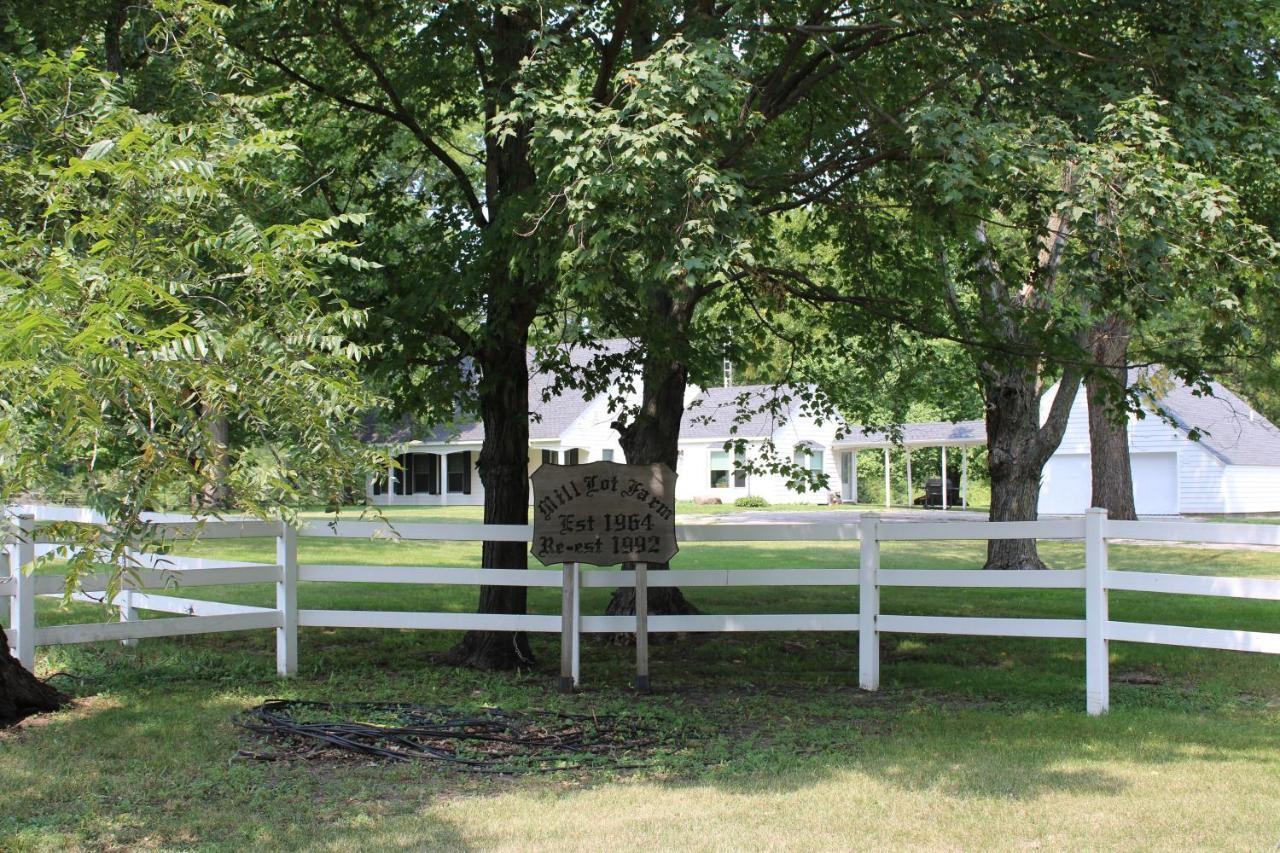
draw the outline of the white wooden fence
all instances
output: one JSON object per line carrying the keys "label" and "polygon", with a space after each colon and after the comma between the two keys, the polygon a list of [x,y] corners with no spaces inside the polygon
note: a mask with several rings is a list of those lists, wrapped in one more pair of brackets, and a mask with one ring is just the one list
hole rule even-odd
{"label": "white wooden fence", "polygon": [[[879,689],[881,633],[906,633],[1079,639],[1086,643],[1086,708],[1091,715],[1105,712],[1109,704],[1108,644],[1111,640],[1278,654],[1280,634],[1111,621],[1108,614],[1108,591],[1117,590],[1280,601],[1280,581],[1110,570],[1107,543],[1117,540],[1280,546],[1280,526],[1107,520],[1104,510],[1090,510],[1084,517],[1023,522],[889,522],[867,514],[859,524],[684,525],[677,530],[681,542],[861,541],[858,569],[755,569],[691,570],[648,574],[649,587],[810,586],[858,588],[858,608],[845,613],[648,616],[646,632],[838,631],[859,633],[859,683],[866,691]],[[158,530],[170,538],[276,538],[276,563],[261,564],[159,555],[137,555],[141,565],[117,597],[120,622],[39,627],[35,617],[35,597],[62,594],[63,577],[21,572],[49,543],[37,525],[40,520],[67,520],[78,510],[36,508],[21,520],[24,536],[8,544],[9,577],[0,576],[0,597],[10,598],[9,645],[22,663],[33,666],[36,646],[262,629],[277,632],[277,671],[286,676],[297,672],[298,627],[524,631],[561,634],[565,679],[578,681],[580,634],[635,632],[637,617],[583,615],[580,606],[581,589],[636,586],[636,571],[583,570],[575,563],[559,569],[507,570],[404,566],[298,564],[297,537],[447,541],[530,541],[531,529],[525,526],[359,522],[313,522],[297,530],[281,523],[242,519],[201,522],[158,519]],[[496,585],[561,588],[562,612],[558,615],[527,615],[298,609],[298,582]],[[1085,540],[1084,570],[1010,571],[880,568],[881,542],[1016,539]],[[1002,618],[900,615],[881,613],[880,590],[885,587],[1039,589],[1083,589],[1085,619]],[[274,583],[276,607],[259,607],[176,597],[145,590],[200,586]],[[109,578],[105,573],[86,576],[74,597],[97,601]],[[139,609],[181,615],[137,620]]]}

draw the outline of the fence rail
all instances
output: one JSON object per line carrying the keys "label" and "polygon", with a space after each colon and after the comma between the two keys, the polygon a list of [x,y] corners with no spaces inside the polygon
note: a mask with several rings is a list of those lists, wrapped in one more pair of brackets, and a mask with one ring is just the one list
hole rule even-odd
{"label": "fence rail", "polygon": [[[879,687],[881,633],[904,633],[1085,640],[1087,711],[1096,715],[1109,707],[1108,643],[1118,641],[1280,654],[1280,633],[1117,622],[1108,617],[1110,591],[1211,596],[1280,602],[1280,581],[1109,570],[1108,545],[1113,539],[1280,547],[1280,526],[1107,520],[1102,510],[1090,510],[1084,517],[1026,522],[887,522],[869,514],[857,524],[684,525],[677,529],[682,542],[860,541],[857,569],[707,569],[647,574],[647,588],[802,587],[842,587],[849,590],[850,613],[615,616],[582,614],[581,589],[637,586],[637,571],[584,571],[574,563],[559,569],[514,570],[298,563],[297,538],[529,542],[532,529],[522,525],[390,524],[378,521],[310,522],[296,530],[282,523],[240,518],[202,522],[174,514],[149,518],[157,535],[170,539],[271,537],[276,541],[276,563],[257,563],[155,554],[131,554],[132,565],[112,603],[119,607],[119,622],[36,626],[35,598],[64,594],[65,578],[23,570],[60,543],[40,528],[49,522],[102,523],[89,509],[58,507],[9,508],[18,518],[19,535],[3,549],[10,571],[0,575],[0,597],[10,601],[7,641],[22,664],[33,667],[36,646],[116,640],[129,643],[156,637],[271,629],[277,634],[277,669],[282,676],[296,673],[299,627],[517,631],[561,634],[564,679],[577,684],[582,633],[831,631],[859,633],[859,684],[870,691]],[[562,589],[560,615],[298,609],[298,584],[313,582],[513,586]],[[881,569],[881,542],[1012,539],[1084,540],[1085,569],[999,572],[946,569]],[[882,613],[879,591],[885,587],[1004,589],[1078,589],[1084,592],[1085,619],[961,617]],[[272,584],[277,592],[274,608],[179,597],[171,593],[183,587]],[[82,576],[72,598],[99,603],[112,578],[108,572]],[[143,610],[171,615],[138,620]]]}

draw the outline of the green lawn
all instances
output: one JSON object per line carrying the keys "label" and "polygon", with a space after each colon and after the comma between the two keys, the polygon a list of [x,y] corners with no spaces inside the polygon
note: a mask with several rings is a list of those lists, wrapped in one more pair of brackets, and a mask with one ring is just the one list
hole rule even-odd
{"label": "green lawn", "polygon": [[[568,698],[554,692],[559,650],[554,636],[535,636],[536,664],[519,674],[486,674],[446,667],[438,660],[457,635],[421,632],[303,629],[298,679],[276,680],[271,632],[142,641],[134,650],[111,644],[43,649],[38,668],[81,697],[74,708],[0,735],[0,783],[12,801],[0,819],[0,849],[487,849],[1158,848],[1273,849],[1280,837],[1280,657],[1113,643],[1113,712],[1100,720],[1083,715],[1083,642],[895,635],[883,638],[882,691],[870,695],[856,689],[857,638],[832,633],[695,636],[653,646],[654,694],[639,698],[628,691],[631,649],[598,638],[583,643],[584,690]],[[359,760],[261,762],[237,757],[238,748],[253,745],[229,720],[237,710],[275,696],[638,714],[673,737],[644,770],[479,779],[421,765],[395,766]],[[1079,617],[1081,592],[887,589],[885,613]],[[1280,632],[1280,604],[1113,592],[1113,619]],[[856,567],[857,543],[696,544],[682,546],[675,568]],[[302,607],[467,611],[475,605],[474,588],[308,583],[299,592]],[[1280,552],[1113,546],[1114,568],[1280,578]],[[302,541],[301,561],[476,566],[479,552],[472,544]],[[856,589],[692,589],[689,596],[706,612],[830,612],[856,609]],[[885,567],[973,568],[982,562],[980,544],[886,543]],[[271,540],[200,543],[198,554],[271,561]],[[189,592],[228,601],[271,603],[266,585]],[[91,607],[42,602],[42,624],[94,617]],[[1042,552],[1058,568],[1083,564],[1079,545],[1051,543]],[[534,590],[533,611],[558,612],[558,590]],[[413,508],[397,520],[441,520],[440,512]],[[591,590],[583,609],[599,613],[606,593]]]}

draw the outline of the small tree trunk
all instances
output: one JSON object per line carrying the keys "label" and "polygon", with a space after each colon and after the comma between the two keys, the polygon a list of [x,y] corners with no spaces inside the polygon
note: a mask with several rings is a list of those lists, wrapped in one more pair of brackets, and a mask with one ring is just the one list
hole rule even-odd
{"label": "small tree trunk", "polygon": [[[1043,467],[1059,444],[1079,383],[1078,373],[1068,370],[1059,384],[1050,414],[1044,425],[1040,424],[1040,394],[1038,373],[1034,367],[1018,367],[1005,370],[984,371],[989,472],[991,480],[990,521],[1030,521],[1038,519],[1038,496]],[[1039,557],[1035,539],[1021,540],[990,540],[986,569],[1042,569],[1047,567]]]}
{"label": "small tree trunk", "polygon": [[23,667],[11,654],[6,643],[0,638],[0,727],[11,725],[33,714],[56,711],[66,705],[70,700],[67,696],[41,681]]}
{"label": "small tree trunk", "polygon": [[1111,377],[1091,375],[1085,378],[1088,405],[1091,458],[1091,506],[1106,508],[1110,519],[1137,520],[1127,426],[1126,411],[1117,398],[1117,389],[1127,387],[1128,378],[1127,357],[1131,334],[1127,324],[1120,318],[1113,316],[1097,324],[1091,332],[1090,347],[1094,362]]}
{"label": "small tree trunk", "polygon": [[225,414],[212,407],[206,407],[204,414],[210,445],[210,466],[208,472],[209,480],[203,485],[200,503],[203,508],[216,509],[226,509],[230,507],[231,497],[229,484],[230,454],[229,455],[230,433],[229,419]]}

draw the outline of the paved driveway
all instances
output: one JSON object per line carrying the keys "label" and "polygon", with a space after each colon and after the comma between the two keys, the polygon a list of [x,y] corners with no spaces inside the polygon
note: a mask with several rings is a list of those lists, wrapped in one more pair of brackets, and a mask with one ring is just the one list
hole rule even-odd
{"label": "paved driveway", "polygon": [[[681,524],[773,524],[796,523],[858,523],[864,511],[836,509],[805,511],[745,510],[719,514],[679,514],[676,520]],[[875,512],[880,518],[893,521],[987,520],[988,515],[985,511],[957,510],[914,510],[901,508]]]}

